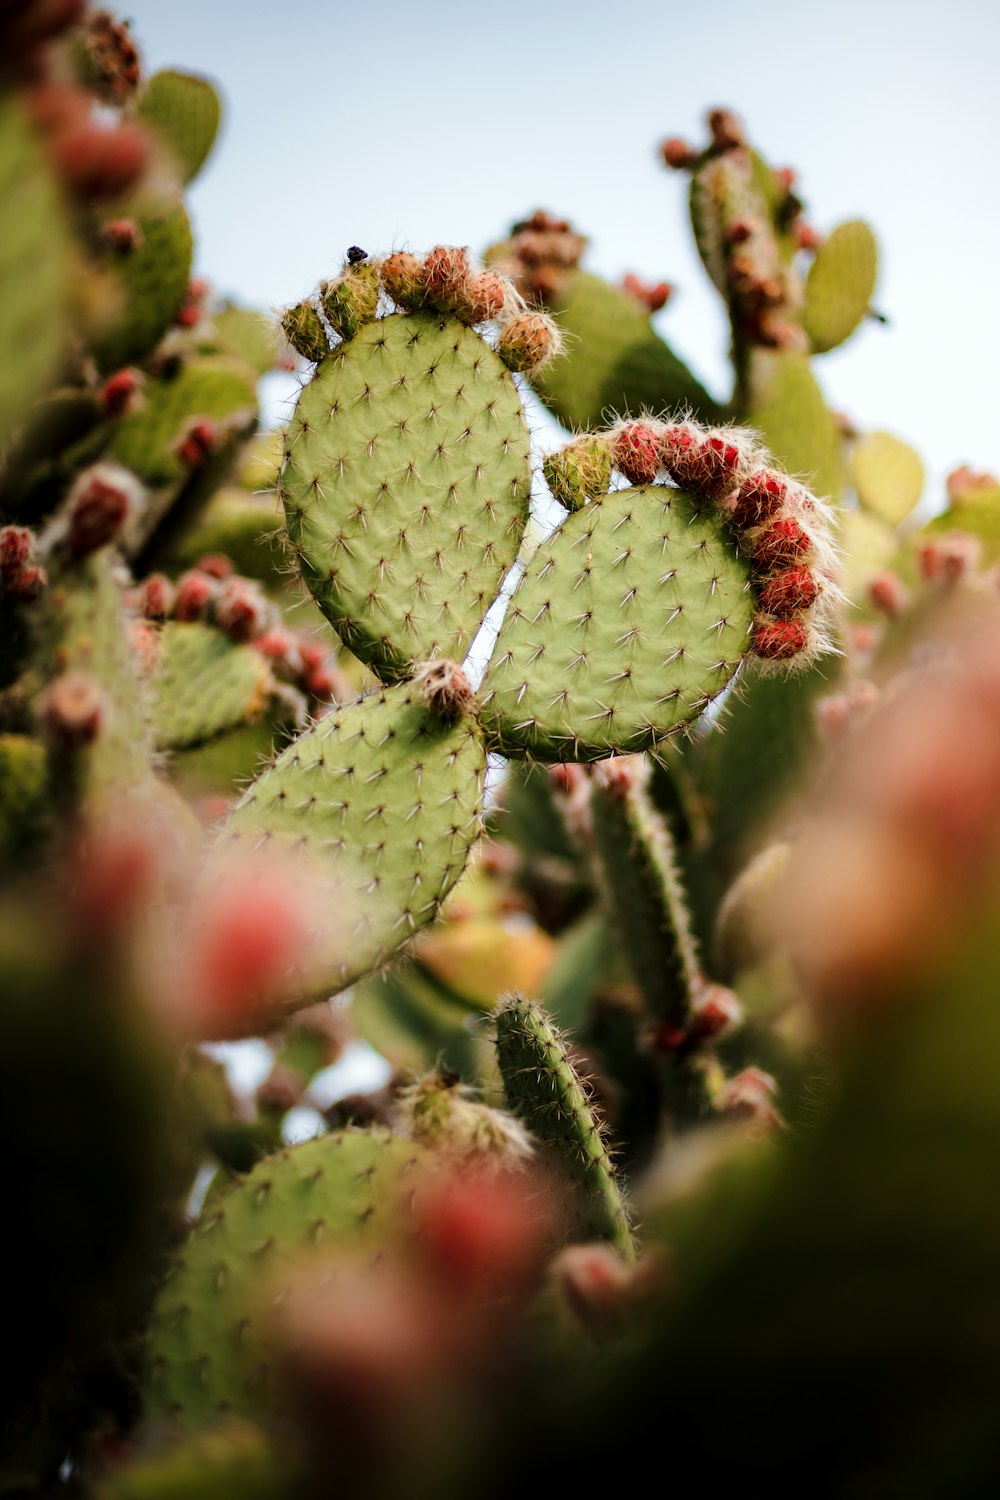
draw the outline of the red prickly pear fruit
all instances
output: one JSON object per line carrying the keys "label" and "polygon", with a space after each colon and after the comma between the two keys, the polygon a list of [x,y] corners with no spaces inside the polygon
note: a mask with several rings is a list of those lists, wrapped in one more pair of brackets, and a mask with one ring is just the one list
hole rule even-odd
{"label": "red prickly pear fruit", "polygon": [[733,490],[739,483],[743,461],[739,448],[724,437],[714,434],[708,436],[701,444],[698,450],[699,472],[699,489],[711,498],[720,498]]}
{"label": "red prickly pear fruit", "polygon": [[149,620],[158,620],[168,618],[174,606],[175,594],[174,586],[165,575],[158,573],[147,576],[143,583],[141,591],[141,608],[143,616]]}
{"label": "red prickly pear fruit", "polygon": [[868,597],[872,606],[892,619],[898,618],[908,608],[910,601],[910,593],[903,581],[898,575],[890,570],[885,570],[875,575],[871,580],[868,587]]}
{"label": "red prickly pear fruit", "polygon": [[308,695],[320,702],[346,702],[352,697],[346,677],[330,663],[324,663],[310,669],[300,684]]}
{"label": "red prickly pear fruit", "polygon": [[729,516],[729,523],[738,530],[747,530],[762,524],[778,514],[785,502],[787,494],[787,485],[779,475],[770,470],[765,469],[758,471],[745,480],[738,491],[735,505]]}
{"label": "red prickly pear fruit", "polygon": [[700,1044],[716,1038],[725,1031],[742,1024],[744,1017],[744,1012],[737,995],[731,990],[719,984],[709,984],[702,989],[696,998],[685,1038],[687,1046]]}
{"label": "red prickly pear fruit", "polygon": [[595,1243],[572,1246],[559,1253],[552,1265],[552,1277],[584,1325],[599,1330],[612,1326],[619,1320],[627,1305],[632,1268],[609,1244]]}
{"label": "red prickly pear fruit", "polygon": [[788,167],[774,169],[774,177],[778,185],[785,194],[790,194],[794,189],[797,179],[797,175],[795,169]]}
{"label": "red prickly pear fruit", "polygon": [[582,788],[586,781],[586,774],[581,766],[571,763],[559,763],[550,766],[548,770],[548,780],[553,790],[566,797],[572,796]]}
{"label": "red prickly pear fruit", "polygon": [[218,583],[208,576],[193,570],[182,575],[177,583],[173,613],[174,619],[184,622],[199,620],[206,618],[211,603],[218,591]]}
{"label": "red prickly pear fruit", "polygon": [[424,274],[426,290],[431,301],[450,308],[452,303],[464,290],[470,276],[469,254],[466,249],[458,247],[437,246],[428,253],[424,263]]}
{"label": "red prickly pear fruit", "polygon": [[19,602],[30,602],[37,598],[48,584],[48,575],[43,567],[32,565],[25,568],[5,587],[9,597]]}
{"label": "red prickly pear fruit", "polygon": [[269,611],[267,601],[256,585],[242,578],[232,577],[226,581],[215,600],[213,612],[215,623],[221,631],[236,643],[246,643],[262,633],[267,623]]}
{"label": "red prickly pear fruit", "polygon": [[748,1067],[727,1081],[715,1099],[715,1106],[721,1114],[750,1121],[763,1126],[778,1125],[782,1123],[773,1102],[778,1086],[774,1077],[755,1067]]}
{"label": "red prickly pear fruit", "polygon": [[551,1226],[536,1184],[528,1175],[482,1170],[466,1171],[439,1184],[432,1183],[416,1196],[415,1211],[419,1247],[432,1269],[460,1294],[479,1293],[486,1285],[499,1292],[524,1288],[537,1277],[546,1254]]}
{"label": "red prickly pear fruit", "polygon": [[823,241],[822,237],[814,227],[801,218],[797,218],[794,222],[792,230],[797,247],[801,250],[813,253],[819,249]]}
{"label": "red prickly pear fruit", "polygon": [[206,280],[197,278],[190,281],[185,291],[180,307],[175,316],[175,323],[182,328],[191,328],[197,325],[203,314],[203,305],[209,289]]}
{"label": "red prickly pear fruit", "polygon": [[918,545],[917,556],[922,575],[927,582],[953,585],[977,569],[981,558],[981,546],[977,538],[968,533],[956,531],[925,540]]}
{"label": "red prickly pear fruit", "polygon": [[[726,226],[725,235],[727,241],[732,247],[743,243],[760,230],[757,221],[751,218],[741,218],[733,221]],[[738,275],[740,270],[734,264],[733,270]]]}
{"label": "red prickly pear fruit", "polygon": [[606,792],[611,797],[617,800],[623,800],[636,786],[635,763],[627,757],[620,756],[611,758],[600,764],[595,773],[595,780]]}
{"label": "red prickly pear fruit", "polygon": [[647,424],[638,422],[624,424],[615,434],[613,439],[612,454],[614,464],[633,485],[653,484],[661,465],[657,430]]}
{"label": "red prickly pear fruit", "polygon": [[47,139],[57,138],[89,123],[92,104],[91,96],[81,89],[59,83],[39,83],[24,89],[21,94],[21,101],[27,115],[41,135]]}
{"label": "red prickly pear fruit", "polygon": [[325,665],[329,654],[326,647],[321,643],[300,637],[298,641],[298,649],[304,666],[308,671]]}
{"label": "red prickly pear fruit", "polygon": [[622,289],[640,305],[652,314],[660,310],[666,304],[673,292],[673,286],[665,281],[655,284],[646,283],[632,273],[627,273],[623,278]]}
{"label": "red prickly pear fruit", "polygon": [[768,661],[781,661],[790,660],[805,650],[810,645],[807,629],[799,621],[759,621],[754,625],[752,635],[752,650],[760,659]]}
{"label": "red prickly pear fruit", "polygon": [[473,325],[497,319],[504,308],[507,294],[507,286],[502,276],[493,271],[485,271],[471,278],[455,293],[453,307],[456,314],[463,321]]}
{"label": "red prickly pear fruit", "polygon": [[988,472],[976,472],[966,465],[962,465],[947,476],[946,483],[946,493],[950,505],[955,505],[965,500],[975,499],[978,493],[992,491],[1000,488],[1000,479]]}
{"label": "red prickly pear fruit", "polygon": [[660,155],[666,166],[674,170],[688,170],[698,161],[698,154],[684,139],[677,137],[672,137],[665,140],[660,147]]}
{"label": "red prickly pear fruit", "polygon": [[129,22],[118,22],[106,11],[96,11],[87,18],[82,40],[90,66],[90,82],[101,101],[111,105],[119,105],[128,100],[138,87],[141,73],[139,55],[132,39]]}
{"label": "red prickly pear fruit", "polygon": [[29,528],[10,525],[0,528],[0,582],[10,584],[21,575],[33,551],[34,537]]}
{"label": "red prickly pear fruit", "polygon": [[80,474],[70,493],[68,504],[66,541],[70,553],[76,557],[83,557],[109,544],[119,535],[126,520],[137,504],[141,494],[137,481],[129,472],[110,464],[98,464]]}
{"label": "red prickly pear fruit", "polygon": [[687,1034],[684,1029],[667,1023],[659,1023],[651,1027],[644,1035],[645,1043],[654,1053],[669,1054],[678,1052],[685,1044],[687,1040]]}
{"label": "red prickly pear fruit", "polygon": [[745,145],[745,131],[741,120],[734,112],[724,109],[714,109],[709,113],[707,121],[713,145],[717,151],[725,151],[737,149]]}
{"label": "red prickly pear fruit", "polygon": [[177,448],[178,459],[189,469],[196,469],[201,467],[209,456],[216,450],[218,437],[215,424],[209,419],[198,419],[189,425]]}
{"label": "red prickly pear fruit", "polygon": [[659,462],[676,484],[686,488],[694,484],[698,473],[698,451],[700,444],[700,436],[696,430],[687,424],[674,424],[666,427],[659,433]]}
{"label": "red prickly pear fruit", "polygon": [[102,230],[103,238],[109,247],[116,253],[123,256],[129,255],[143,244],[144,238],[142,231],[136,220],[129,218],[120,218],[104,223]]}
{"label": "red prickly pear fruit", "polygon": [[106,415],[113,418],[125,415],[135,407],[143,382],[143,378],[140,372],[133,368],[125,368],[115,373],[106,380],[100,390],[99,399],[102,409]]}
{"label": "red prickly pear fruit", "polygon": [[146,167],[149,157],[149,138],[139,126],[126,122],[111,130],[89,120],[65,131],[52,144],[55,165],[67,189],[82,201],[95,202],[116,199],[134,187]]}
{"label": "red prickly pear fruit", "polygon": [[42,713],[45,730],[52,741],[62,749],[76,750],[93,743],[100,731],[105,713],[105,702],[103,694],[93,679],[80,672],[67,672],[53,681],[44,695]]}
{"label": "red prickly pear fruit", "polygon": [[754,545],[752,556],[757,567],[767,570],[786,567],[807,557],[812,549],[812,541],[799,522],[792,517],[783,517],[771,523],[761,534]]}
{"label": "red prickly pear fruit", "polygon": [[425,264],[409,252],[394,252],[382,262],[380,272],[383,288],[391,299],[399,306],[409,310],[418,310],[427,306],[428,294]]}
{"label": "red prickly pear fruit", "polygon": [[537,372],[559,352],[561,343],[557,328],[550,318],[539,312],[530,311],[515,315],[503,325],[497,345],[497,351],[504,363],[514,371],[527,374]]}
{"label": "red prickly pear fruit", "polygon": [[817,701],[815,710],[818,727],[827,738],[833,740],[841,738],[850,726],[863,717],[879,701],[880,693],[875,684],[859,678],[846,692],[829,695]]}
{"label": "red prickly pear fruit", "polygon": [[280,627],[274,627],[257,636],[253,641],[254,649],[277,666],[285,668],[292,675],[297,675],[301,672],[303,663],[296,639],[292,632]]}
{"label": "red prickly pear fruit", "polygon": [[220,581],[229,577],[234,573],[234,566],[230,558],[220,553],[208,553],[198,558],[195,564],[196,570]]}
{"label": "red prickly pear fruit", "polygon": [[453,721],[471,712],[475,704],[475,694],[461,668],[449,660],[435,660],[418,669],[414,679],[420,685],[429,708],[445,721]]}
{"label": "red prickly pear fruit", "polygon": [[815,602],[819,594],[819,585],[815,574],[806,567],[793,567],[773,575],[760,590],[758,601],[760,608],[767,613],[782,619],[787,619],[809,609]]}

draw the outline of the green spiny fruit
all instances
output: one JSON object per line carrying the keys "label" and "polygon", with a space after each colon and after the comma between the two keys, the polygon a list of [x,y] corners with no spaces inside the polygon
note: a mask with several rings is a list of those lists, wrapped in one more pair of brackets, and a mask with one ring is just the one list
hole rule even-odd
{"label": "green spiny fruit", "polygon": [[516,995],[504,998],[495,1014],[497,1056],[509,1109],[520,1118],[540,1143],[549,1148],[580,1195],[583,1237],[606,1238],[629,1259],[635,1254],[629,1222],[605,1142],[583,1085],[566,1050],[566,1044],[540,1006]]}
{"label": "green spiny fruit", "polygon": [[0,240],[0,392],[0,447],[5,446],[14,424],[54,374],[67,330],[68,242],[56,184],[42,157],[42,150],[10,95],[0,101],[0,219],[5,227]]}
{"label": "green spiny fruit", "polygon": [[210,153],[219,128],[221,108],[217,92],[208,80],[172,69],[155,73],[145,85],[138,102],[138,117],[159,135],[167,147],[184,184],[194,178]]}
{"label": "green spiny fruit", "polygon": [[349,1131],[325,1136],[261,1161],[242,1182],[205,1209],[156,1303],[146,1355],[144,1383],[149,1417],[174,1417],[186,1424],[204,1423],[223,1414],[269,1415],[279,1394],[267,1342],[267,1310],[300,1263],[337,1248],[378,1247],[397,1232],[427,1153],[413,1142],[374,1132]]}
{"label": "green spiny fruit", "polygon": [[610,487],[613,465],[611,445],[605,433],[581,436],[565,447],[547,456],[543,462],[543,474],[553,496],[566,510],[575,511],[582,508],[589,499],[598,499],[607,493]]}
{"label": "green spiny fruit", "polygon": [[329,354],[329,342],[326,331],[315,307],[307,302],[301,302],[287,309],[281,317],[281,325],[284,335],[297,353],[307,360],[318,362]]}
{"label": "green spiny fruit", "polygon": [[433,677],[444,670],[438,662],[423,679],[387,689],[332,712],[292,743],[247,791],[228,824],[225,846],[239,839],[245,848],[294,846],[316,861],[335,894],[331,922],[344,928],[336,954],[316,978],[314,994],[342,988],[386,961],[414,932],[436,919],[446,896],[460,876],[479,830],[486,757],[474,720],[437,696]]}
{"label": "green spiny fruit", "polygon": [[825,238],[817,251],[806,280],[803,322],[815,352],[820,353],[835,348],[851,335],[867,313],[876,284],[878,251],[871,229],[864,221],[854,220],[840,225]]}
{"label": "green spiny fruit", "polygon": [[[191,228],[182,202],[171,199],[125,205],[122,218],[105,227],[108,243],[103,259],[119,307],[108,324],[91,338],[91,349],[102,371],[113,372],[150,354],[178,313],[189,281],[192,256]],[[133,226],[128,236],[111,233],[122,223]]]}
{"label": "green spiny fruit", "polygon": [[573,514],[532,556],[508,609],[483,686],[481,720],[493,744],[505,754],[529,754],[543,760],[594,760],[609,754],[651,748],[697,716],[729,682],[747,650],[753,608],[747,566],[721,535],[717,520],[686,492],[658,484],[617,491]]}
{"label": "green spiny fruit", "polygon": [[303,575],[322,609],[350,649],[387,681],[407,676],[416,662],[436,656],[462,658],[515,558],[527,520],[530,486],[528,433],[512,376],[478,335],[451,317],[427,312],[393,315],[367,324],[324,359],[302,393],[288,432],[281,483],[290,538],[299,556]]}
{"label": "green spiny fruit", "polygon": [[217,629],[195,622],[168,622],[154,638],[155,657],[149,680],[149,726],[157,749],[168,750],[200,745],[260,716],[278,688],[265,658],[251,646],[233,643]]}
{"label": "green spiny fruit", "polygon": [[380,284],[378,267],[375,263],[364,261],[346,267],[340,276],[332,282],[322,283],[320,287],[321,305],[328,321],[335,334],[346,340],[353,339],[363,326],[376,318]]}

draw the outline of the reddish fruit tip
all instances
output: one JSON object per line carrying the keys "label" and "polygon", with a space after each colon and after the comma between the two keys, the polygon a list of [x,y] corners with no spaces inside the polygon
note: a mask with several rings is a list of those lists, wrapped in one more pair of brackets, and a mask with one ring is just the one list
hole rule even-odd
{"label": "reddish fruit tip", "polygon": [[773,575],[760,590],[758,602],[763,611],[779,618],[786,619],[809,609],[815,602],[819,594],[819,584],[815,574],[806,567],[793,567]]}
{"label": "reddish fruit tip", "polygon": [[660,468],[659,438],[655,429],[641,422],[634,422],[623,425],[613,437],[612,454],[614,464],[630,483],[637,485],[654,483]]}
{"label": "reddish fruit tip", "polygon": [[755,654],[763,660],[772,661],[790,660],[807,648],[809,641],[807,630],[800,622],[792,620],[771,622],[761,621],[754,625],[752,636],[752,648]]}

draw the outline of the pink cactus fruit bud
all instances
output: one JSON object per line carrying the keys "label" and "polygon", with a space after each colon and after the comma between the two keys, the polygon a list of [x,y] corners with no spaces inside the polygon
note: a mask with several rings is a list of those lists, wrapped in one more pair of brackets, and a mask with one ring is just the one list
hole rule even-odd
{"label": "pink cactus fruit bud", "polygon": [[146,578],[141,586],[140,604],[142,615],[149,620],[161,620],[167,618],[174,608],[175,594],[174,586],[163,573],[155,573]]}
{"label": "pink cactus fruit bud", "polygon": [[467,1169],[442,1181],[431,1181],[417,1195],[415,1210],[419,1246],[432,1271],[460,1296],[492,1288],[495,1293],[522,1289],[538,1278],[549,1244],[552,1222],[537,1181],[529,1173],[489,1169]]}
{"label": "pink cactus fruit bud", "polygon": [[659,453],[660,463],[676,484],[684,488],[694,487],[699,471],[698,452],[702,436],[691,424],[682,423],[668,425],[659,432]]}
{"label": "pink cactus fruit bud", "polygon": [[665,306],[673,291],[672,285],[665,281],[653,284],[645,282],[633,273],[627,273],[623,278],[622,289],[640,305],[651,313],[655,313]]}
{"label": "pink cactus fruit bud", "polygon": [[6,586],[11,585],[22,573],[33,553],[34,543],[34,536],[29,528],[13,525],[0,527],[0,583]]}
{"label": "pink cactus fruit bud", "polygon": [[328,661],[310,669],[301,679],[301,687],[311,697],[322,703],[349,701],[352,695],[347,678]]}
{"label": "pink cactus fruit bud", "polygon": [[815,228],[799,216],[794,222],[792,231],[797,247],[801,250],[812,253],[818,250],[823,242],[823,238]]}
{"label": "pink cactus fruit bud", "polygon": [[872,577],[868,586],[868,597],[872,606],[890,619],[896,619],[906,611],[910,603],[910,592],[899,575],[890,570],[883,570]]}
{"label": "pink cactus fruit bud", "polygon": [[503,310],[507,296],[507,284],[502,276],[492,271],[485,271],[470,277],[458,288],[452,300],[455,312],[464,321],[472,325],[497,319]]}
{"label": "pink cactus fruit bud", "polygon": [[420,686],[428,705],[433,712],[448,723],[470,713],[475,705],[475,693],[460,667],[453,662],[442,659],[432,661],[419,668],[414,679]]}
{"label": "pink cactus fruit bud", "polygon": [[497,345],[497,352],[511,370],[531,375],[544,367],[561,349],[561,340],[555,324],[543,313],[527,311],[515,315],[503,325]]}
{"label": "pink cactus fruit bud", "polygon": [[462,293],[470,276],[470,267],[468,251],[460,247],[437,246],[428,253],[424,263],[425,282],[427,293],[431,301],[449,307],[454,299]]}
{"label": "pink cactus fruit bud", "polygon": [[652,484],[655,480],[661,464],[657,429],[643,422],[628,422],[618,428],[613,437],[612,454],[614,464],[630,483],[637,485]]}
{"label": "pink cactus fruit bud", "polygon": [[633,1269],[616,1250],[604,1243],[574,1245],[561,1251],[552,1264],[551,1273],[553,1280],[583,1324],[598,1332],[615,1328],[629,1307]]}
{"label": "pink cactus fruit bud", "polygon": [[946,483],[946,492],[950,505],[955,505],[967,500],[975,500],[978,495],[1000,489],[1000,479],[988,472],[976,472],[966,465],[962,465],[947,476]]}
{"label": "pink cactus fruit bud", "polygon": [[713,145],[717,151],[725,151],[737,149],[745,145],[745,131],[741,120],[733,111],[717,108],[709,112],[707,121]]}
{"label": "pink cactus fruit bud", "polygon": [[211,604],[218,591],[218,584],[216,580],[198,571],[192,570],[183,574],[177,582],[173,613],[175,619],[181,621],[192,621],[206,618]]}
{"label": "pink cactus fruit bud", "polygon": [[739,446],[723,435],[710,433],[703,441],[698,449],[699,473],[698,488],[710,498],[720,498],[734,490],[740,482],[745,466],[745,461]]}
{"label": "pink cactus fruit bud", "polygon": [[794,517],[783,517],[774,521],[763,531],[754,544],[752,555],[755,565],[762,570],[783,568],[799,562],[808,557],[813,549],[813,544],[809,535]]}
{"label": "pink cactus fruit bud", "polygon": [[52,681],[44,696],[42,706],[42,719],[45,730],[51,741],[62,749],[74,751],[93,743],[99,734],[106,715],[106,705],[103,693],[92,678],[81,672],[68,672]]}
{"label": "pink cactus fruit bud", "polygon": [[[744,243],[759,231],[760,226],[756,220],[750,217],[743,217],[730,221],[725,227],[725,237],[728,243],[734,247]],[[731,266],[731,274],[739,275],[739,267],[735,264]],[[752,263],[746,262],[752,271]]]}
{"label": "pink cactus fruit bud", "polygon": [[245,643],[251,641],[265,629],[271,613],[269,604],[258,585],[251,581],[234,575],[225,581],[214,601],[213,614],[216,626],[235,643]]}
{"label": "pink cactus fruit bud", "polygon": [[978,538],[968,533],[958,531],[927,538],[919,543],[917,549],[918,564],[925,580],[932,584],[954,585],[971,574],[979,567],[982,549]]}
{"label": "pink cactus fruit bud", "polygon": [[636,769],[636,762],[625,756],[615,756],[601,763],[595,770],[594,779],[613,799],[622,800],[636,787],[638,779]]}
{"label": "pink cactus fruit bud", "polygon": [[778,185],[784,193],[789,194],[794,190],[797,180],[797,175],[796,170],[788,166],[775,169],[774,176]]}
{"label": "pink cactus fruit bud", "polygon": [[879,688],[865,679],[858,679],[846,691],[825,696],[816,701],[815,711],[817,724],[824,737],[830,740],[840,739],[852,728],[861,722],[880,697]]}
{"label": "pink cactus fruit bud", "polygon": [[663,141],[660,148],[660,155],[666,166],[674,170],[686,170],[692,167],[698,161],[698,154],[690,144],[678,137],[671,137]]}
{"label": "pink cactus fruit bud", "polygon": [[96,91],[104,103],[121,105],[134,94],[139,84],[141,72],[139,55],[132,38],[129,23],[117,21],[108,11],[94,11],[87,17],[83,38],[96,79]]}
{"label": "pink cactus fruit bud", "polygon": [[781,619],[788,619],[809,609],[819,597],[820,587],[816,574],[806,567],[793,567],[772,575],[762,587],[758,596],[759,607],[765,612]]}
{"label": "pink cactus fruit bud", "polygon": [[727,1080],[715,1098],[715,1106],[719,1113],[765,1127],[780,1125],[782,1120],[774,1105],[774,1101],[778,1088],[776,1078],[756,1067],[751,1066]]}
{"label": "pink cactus fruit bud", "polygon": [[215,423],[209,419],[201,418],[189,423],[177,448],[178,458],[188,468],[193,470],[201,467],[218,446],[218,433]]}
{"label": "pink cactus fruit bud", "polygon": [[387,257],[381,264],[380,272],[382,284],[389,297],[401,307],[411,310],[418,310],[428,303],[428,291],[425,264],[409,252],[395,252]]}
{"label": "pink cactus fruit bud", "polygon": [[562,796],[569,797],[580,791],[586,783],[586,773],[581,766],[571,763],[559,763],[550,766],[548,770],[548,780],[553,789]]}
{"label": "pink cactus fruit bud", "polygon": [[115,253],[122,256],[127,256],[142,245],[145,240],[142,231],[136,220],[123,217],[106,222],[102,229],[104,240]]}
{"label": "pink cactus fruit bud", "polygon": [[234,572],[234,566],[232,560],[222,553],[207,553],[198,558],[195,564],[196,570],[220,581],[230,577]]}
{"label": "pink cactus fruit bud", "polygon": [[91,119],[62,131],[52,142],[51,148],[55,166],[66,188],[80,201],[94,203],[117,199],[136,186],[148,163],[150,147],[149,138],[140,126],[126,122],[110,128]]}
{"label": "pink cactus fruit bud", "polygon": [[80,474],[70,493],[67,506],[67,546],[74,557],[83,557],[107,545],[118,537],[128,517],[139,505],[143,493],[138,481],[129,471],[111,463],[99,463]]}
{"label": "pink cactus fruit bud", "polygon": [[807,649],[810,643],[807,629],[801,622],[794,620],[759,621],[754,624],[752,632],[752,651],[764,661],[789,661]]}
{"label": "pink cactus fruit bud", "polygon": [[743,1007],[734,991],[718,984],[705,984],[696,996],[685,1038],[687,1046],[703,1044],[742,1024],[744,1017]]}
{"label": "pink cactus fruit bud", "polygon": [[112,418],[124,416],[135,408],[143,382],[143,377],[139,371],[133,368],[125,368],[110,376],[101,387],[98,398],[105,415]]}
{"label": "pink cactus fruit bud", "polygon": [[48,585],[48,574],[42,566],[29,565],[6,587],[10,597],[24,603],[34,601]]}

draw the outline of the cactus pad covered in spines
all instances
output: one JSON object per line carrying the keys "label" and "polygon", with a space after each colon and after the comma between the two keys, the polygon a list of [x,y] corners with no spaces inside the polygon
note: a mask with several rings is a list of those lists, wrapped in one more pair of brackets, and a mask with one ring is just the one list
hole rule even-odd
{"label": "cactus pad covered in spines", "polygon": [[395,314],[363,326],[324,360],[302,394],[287,435],[281,482],[289,534],[314,597],[351,649],[388,681],[407,676],[416,662],[434,656],[463,657],[517,552],[526,523],[529,494],[528,435],[513,378],[477,333],[443,313]]}
{"label": "cactus pad covered in spines", "polygon": [[434,708],[420,683],[401,684],[334,711],[290,745],[247,791],[228,825],[225,843],[237,840],[247,849],[300,847],[330,878],[331,915],[344,923],[345,943],[328,970],[316,976],[316,994],[340,989],[387,960],[416,930],[437,918],[446,895],[458,879],[479,832],[485,753],[473,719]]}
{"label": "cactus pad covered in spines", "polygon": [[168,622],[151,643],[153,659],[149,681],[150,727],[157,749],[175,749],[201,744],[260,716],[278,687],[263,655],[250,646],[233,643],[217,629],[195,622]]}

